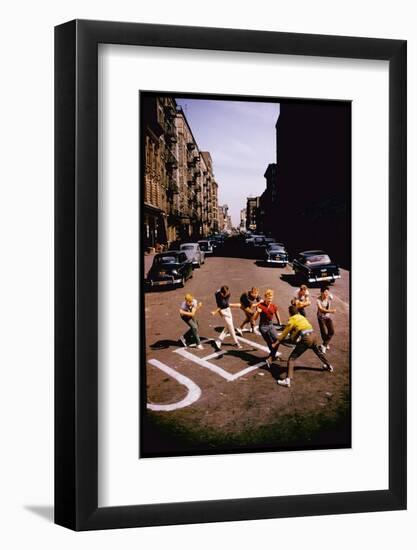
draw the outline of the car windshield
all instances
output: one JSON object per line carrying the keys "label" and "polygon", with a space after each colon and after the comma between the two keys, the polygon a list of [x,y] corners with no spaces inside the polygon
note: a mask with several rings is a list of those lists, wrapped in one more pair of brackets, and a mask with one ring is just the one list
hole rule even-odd
{"label": "car windshield", "polygon": [[163,255],[165,256],[160,256],[155,258],[155,260],[154,260],[156,264],[173,264],[178,263],[178,259],[177,256],[173,255]]}
{"label": "car windshield", "polygon": [[310,266],[328,264],[332,263],[328,255],[324,254],[319,254],[321,255],[316,255],[308,256],[306,259],[306,265],[312,265]]}
{"label": "car windshield", "polygon": [[269,245],[268,248],[269,251],[278,251],[282,252],[284,251],[284,247],[279,245],[273,244],[271,245]]}
{"label": "car windshield", "polygon": [[196,248],[195,245],[182,245],[181,248],[183,250],[194,250]]}

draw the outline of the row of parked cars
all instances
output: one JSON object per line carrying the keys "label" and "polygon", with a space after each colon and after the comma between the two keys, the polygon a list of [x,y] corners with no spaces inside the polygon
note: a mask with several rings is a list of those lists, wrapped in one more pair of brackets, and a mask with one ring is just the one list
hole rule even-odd
{"label": "row of parked cars", "polygon": [[245,238],[245,244],[254,254],[258,259],[262,260],[269,265],[277,265],[284,268],[288,263],[288,254],[283,243],[276,242],[274,238],[267,237],[260,235],[251,235]]}
{"label": "row of parked cars", "polygon": [[[308,284],[324,282],[332,283],[341,277],[339,267],[336,263],[332,261],[328,254],[322,250],[309,250],[298,253],[292,261],[292,266],[295,276],[300,284]],[[289,257],[287,252],[283,243],[278,243],[272,238],[261,235],[250,235],[245,238],[245,245],[251,248],[261,250],[260,256],[266,264],[284,267],[289,263]]]}
{"label": "row of parked cars", "polygon": [[148,288],[169,287],[184,287],[187,280],[193,276],[193,270],[202,266],[205,262],[206,258],[213,255],[216,249],[223,245],[223,238],[220,236],[194,242],[172,243],[169,250],[155,255],[150,269],[145,282]]}

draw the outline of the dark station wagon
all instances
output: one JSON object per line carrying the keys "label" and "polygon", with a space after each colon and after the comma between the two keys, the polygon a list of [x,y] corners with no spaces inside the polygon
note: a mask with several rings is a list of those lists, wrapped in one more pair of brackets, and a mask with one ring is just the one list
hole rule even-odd
{"label": "dark station wagon", "polygon": [[192,276],[192,262],[187,257],[186,253],[182,251],[168,251],[166,252],[155,255],[151,269],[149,270],[146,282],[148,287],[172,287],[176,286],[183,287],[186,280]]}
{"label": "dark station wagon", "polygon": [[337,266],[324,251],[318,250],[312,250],[299,253],[293,261],[293,270],[299,282],[308,283],[316,283],[326,281],[331,283],[340,278],[341,277],[338,264]]}

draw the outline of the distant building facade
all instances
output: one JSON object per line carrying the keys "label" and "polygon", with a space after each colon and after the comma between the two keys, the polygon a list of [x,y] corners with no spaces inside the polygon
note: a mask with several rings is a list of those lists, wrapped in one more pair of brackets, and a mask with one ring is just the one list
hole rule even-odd
{"label": "distant building facade", "polygon": [[207,236],[218,229],[218,185],[214,178],[212,160],[209,152],[200,152],[184,112],[177,105],[173,97],[142,96],[142,101],[143,187],[143,209],[144,247],[154,247],[158,244],[168,245],[172,242],[178,240],[196,239]]}
{"label": "distant building facade", "polygon": [[246,229],[251,231],[255,231],[259,228],[257,226],[258,224],[258,212],[260,201],[260,197],[247,197],[246,218]]}
{"label": "distant building facade", "polygon": [[277,164],[273,163],[268,165],[267,169],[264,175],[266,182],[266,189],[259,198],[259,206],[257,211],[256,222],[257,230],[267,235],[275,235],[276,231],[278,208],[278,179]]}
{"label": "distant building facade", "polygon": [[154,246],[158,243],[167,242],[167,212],[169,208],[169,192],[170,166],[168,162],[170,154],[174,157],[170,150],[169,132],[175,118],[175,104],[167,98],[148,98],[146,107],[143,111],[143,130],[142,135],[144,147],[143,172],[143,208],[144,238],[145,246]]}
{"label": "distant building facade", "polygon": [[272,235],[279,240],[285,242],[292,254],[309,249],[324,249],[335,261],[350,269],[351,257],[351,109],[350,103],[322,102],[303,102],[281,103],[279,116],[276,127],[277,135],[277,144],[276,175],[277,187],[276,202],[267,200],[263,203],[272,205],[265,213],[266,219],[277,219],[273,227],[269,226]]}
{"label": "distant building facade", "polygon": [[219,231],[221,232],[225,232],[229,233],[232,232],[232,224],[231,217],[229,213],[229,205],[225,204],[218,207],[219,217]]}
{"label": "distant building facade", "polygon": [[246,230],[246,208],[244,208],[240,210],[240,221],[239,228],[240,232],[245,232]]}
{"label": "distant building facade", "polygon": [[218,185],[214,178],[212,159],[210,153],[206,151],[201,151],[201,174],[203,189],[203,226],[203,235],[206,236],[210,235],[218,231]]}

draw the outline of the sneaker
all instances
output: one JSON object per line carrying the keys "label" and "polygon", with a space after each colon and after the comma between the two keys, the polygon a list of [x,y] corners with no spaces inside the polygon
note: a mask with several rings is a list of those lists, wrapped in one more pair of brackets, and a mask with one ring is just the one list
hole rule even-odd
{"label": "sneaker", "polygon": [[221,349],[221,342],[217,340],[214,343],[215,349],[218,351],[222,350]]}
{"label": "sneaker", "polygon": [[328,350],[330,349],[330,345],[328,344],[326,347],[327,351]]}
{"label": "sneaker", "polygon": [[272,361],[270,357],[267,357],[265,360],[265,365],[268,367],[266,368],[270,368],[272,363]]}
{"label": "sneaker", "polygon": [[196,346],[196,349],[201,350],[202,350],[205,348],[200,344]]}
{"label": "sneaker", "polygon": [[180,341],[183,347],[187,347],[187,344],[185,339],[182,335],[180,338]]}
{"label": "sneaker", "polygon": [[243,335],[243,333],[241,329],[240,328],[236,328],[235,331],[238,335],[242,337]]}
{"label": "sneaker", "polygon": [[236,347],[238,349],[242,349],[242,345],[238,343],[233,345],[235,346],[233,347]]}
{"label": "sneaker", "polygon": [[334,368],[333,366],[329,364],[330,365],[323,364],[322,367],[322,369],[328,371],[328,372],[332,373],[334,372]]}
{"label": "sneaker", "polygon": [[288,388],[291,387],[291,382],[289,378],[287,378],[283,380],[278,379],[277,382],[278,385],[288,387]]}
{"label": "sneaker", "polygon": [[318,346],[320,347],[320,351],[324,354],[326,354],[326,347],[327,346],[323,345]]}

